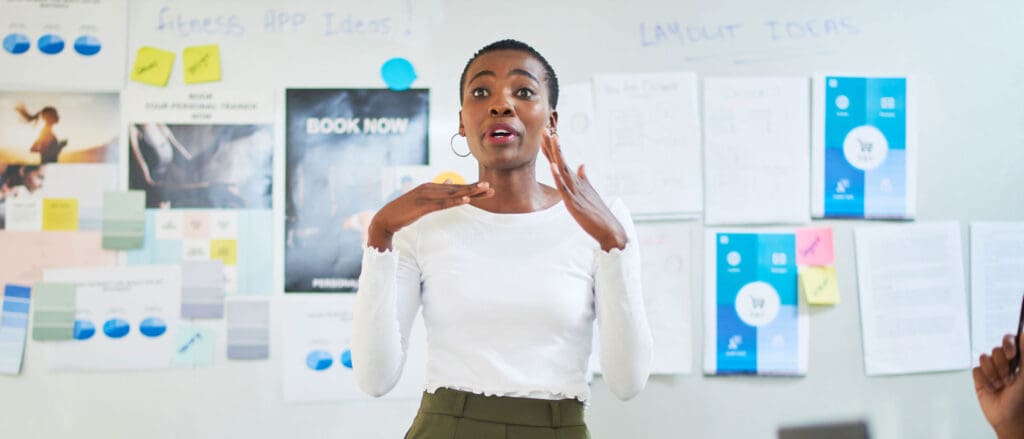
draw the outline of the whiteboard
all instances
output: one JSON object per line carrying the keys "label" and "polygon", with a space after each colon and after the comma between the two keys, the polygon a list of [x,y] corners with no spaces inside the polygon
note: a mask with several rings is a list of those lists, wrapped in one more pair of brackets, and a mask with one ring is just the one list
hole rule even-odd
{"label": "whiteboard", "polygon": [[[418,70],[417,87],[431,88],[430,163],[476,177],[475,162],[453,156],[446,142],[457,129],[457,80],[471,53],[489,42],[510,36],[532,44],[551,61],[563,84],[586,82],[595,74],[691,71],[704,76],[783,75],[809,76],[819,72],[908,74],[914,78],[917,92],[920,152],[917,221],[960,220],[966,245],[967,220],[1024,220],[1024,174],[1017,167],[1024,159],[1024,55],[1017,46],[1024,40],[1024,7],[1019,0],[965,1],[721,0],[713,3],[690,0],[633,2],[598,0],[534,1],[494,4],[460,0],[376,0],[371,2],[285,1],[173,1],[134,0],[129,2],[127,56],[129,63],[140,46],[154,46],[179,53],[187,45],[220,44],[223,74],[221,83],[184,86],[179,67],[172,73],[168,88],[195,90],[280,90],[284,87],[383,87],[378,66],[393,56],[406,57]],[[865,418],[876,439],[994,437],[978,408],[969,371],[892,377],[865,377],[862,360],[852,230],[860,221],[815,221],[833,227],[842,301],[837,307],[811,309],[809,371],[805,378],[653,376],[644,392],[631,402],[618,402],[598,378],[587,416],[593,437],[773,438],[779,425]],[[52,374],[47,371],[44,347],[29,341],[21,377],[0,377],[0,426],[3,437],[324,437],[395,438],[403,434],[416,411],[417,401],[286,405],[281,394],[280,333],[274,333],[268,362],[227,362],[219,339],[215,368],[110,374]],[[693,347],[701,346],[702,226],[691,221],[691,272]],[[276,290],[280,292],[282,225],[278,220]],[[275,183],[276,208],[283,206],[283,180]],[[277,167],[283,171],[283,135],[279,133]],[[128,82],[127,90],[149,87]]]}

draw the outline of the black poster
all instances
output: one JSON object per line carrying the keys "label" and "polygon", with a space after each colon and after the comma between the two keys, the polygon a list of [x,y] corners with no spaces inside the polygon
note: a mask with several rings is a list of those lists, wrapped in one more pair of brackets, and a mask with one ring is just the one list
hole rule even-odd
{"label": "black poster", "polygon": [[382,171],[385,167],[404,165],[425,165],[428,161],[428,114],[429,92],[424,89],[397,91],[382,89],[289,89],[286,93],[286,152],[285,292],[355,292],[361,267],[362,249],[370,219],[384,203],[382,193]]}

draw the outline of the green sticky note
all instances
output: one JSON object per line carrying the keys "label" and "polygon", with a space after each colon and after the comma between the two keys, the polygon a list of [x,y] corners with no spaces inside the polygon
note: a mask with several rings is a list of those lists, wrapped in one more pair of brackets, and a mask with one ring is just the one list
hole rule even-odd
{"label": "green sticky note", "polygon": [[181,325],[178,330],[175,347],[175,364],[188,365],[199,367],[208,367],[213,364],[214,354],[215,332],[211,329],[187,325]]}
{"label": "green sticky note", "polygon": [[163,87],[167,84],[174,63],[175,53],[152,47],[141,47],[137,53],[136,59],[130,74],[130,79],[134,81],[156,86]]}
{"label": "green sticky note", "polygon": [[221,71],[219,51],[219,45],[206,45],[204,46],[193,46],[185,48],[183,54],[184,82],[189,84],[220,81],[221,77]]}

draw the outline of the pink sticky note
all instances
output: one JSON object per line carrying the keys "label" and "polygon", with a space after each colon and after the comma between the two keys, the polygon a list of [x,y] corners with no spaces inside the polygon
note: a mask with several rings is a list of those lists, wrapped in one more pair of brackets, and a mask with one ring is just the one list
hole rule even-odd
{"label": "pink sticky note", "polygon": [[210,222],[210,214],[207,212],[187,212],[184,218],[184,238],[209,238]]}
{"label": "pink sticky note", "polygon": [[833,237],[831,228],[806,228],[796,230],[796,253],[797,265],[806,266],[821,266],[832,265],[834,261]]}

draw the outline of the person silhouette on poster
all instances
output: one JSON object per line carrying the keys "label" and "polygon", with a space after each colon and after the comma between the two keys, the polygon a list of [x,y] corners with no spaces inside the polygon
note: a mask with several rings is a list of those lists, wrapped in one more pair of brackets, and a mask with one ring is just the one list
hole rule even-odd
{"label": "person silhouette on poster", "polygon": [[26,123],[36,123],[41,120],[44,124],[38,136],[30,148],[31,152],[40,153],[40,164],[54,163],[58,161],[58,157],[61,151],[67,144],[67,139],[57,139],[52,127],[60,121],[57,110],[50,105],[31,115],[24,104],[18,104],[15,109]]}

